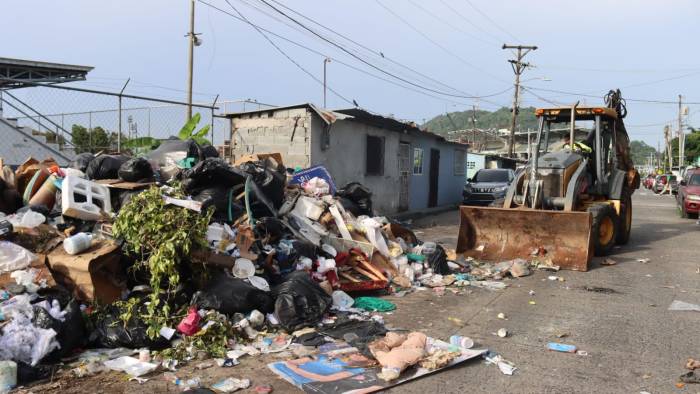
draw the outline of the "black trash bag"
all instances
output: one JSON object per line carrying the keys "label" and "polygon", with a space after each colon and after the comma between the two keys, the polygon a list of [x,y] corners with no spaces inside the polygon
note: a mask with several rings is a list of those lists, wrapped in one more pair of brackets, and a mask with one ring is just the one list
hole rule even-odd
{"label": "black trash bag", "polygon": [[70,354],[76,349],[83,348],[86,343],[87,334],[85,324],[80,307],[77,301],[71,300],[65,309],[67,312],[65,316],[65,320],[61,323],[61,330],[57,334],[57,340],[61,347],[55,350],[51,355],[56,355],[59,359]]}
{"label": "black trash bag", "polygon": [[112,179],[118,179],[118,172],[122,164],[129,160],[129,157],[121,155],[100,155],[90,162],[85,172],[87,178],[91,180]]}
{"label": "black trash bag", "polygon": [[136,182],[152,178],[154,174],[151,166],[148,160],[144,158],[132,158],[121,165],[118,171],[119,178],[127,182]]}
{"label": "black trash bag", "polygon": [[327,310],[332,304],[332,299],[317,283],[310,279],[309,274],[303,271],[296,271],[288,275],[284,282],[277,286],[273,290],[273,297],[276,299],[275,304],[275,314],[278,318],[282,327],[289,332],[308,326],[312,326],[316,324],[320,321]]}
{"label": "black trash bag", "polygon": [[245,173],[251,176],[253,181],[259,190],[259,192],[263,196],[253,196],[259,199],[265,198],[273,204],[275,209],[279,209],[284,201],[286,180],[286,171],[284,167],[272,159],[268,158],[263,161],[251,162],[244,163],[241,168]]}
{"label": "black trash bag", "polygon": [[188,194],[197,189],[206,188],[215,186],[222,187],[230,187],[238,185],[242,185],[245,181],[245,175],[239,170],[230,166],[230,165],[220,158],[207,158],[189,169],[183,171],[177,176],[182,182],[183,189]]}
{"label": "black trash bag", "polygon": [[79,170],[85,173],[87,169],[89,164],[95,157],[92,153],[86,152],[77,155],[73,161],[71,162],[69,166],[74,169]]}
{"label": "black trash bag", "polygon": [[339,198],[338,199],[339,203],[341,204],[345,211],[347,211],[351,213],[355,216],[361,216],[365,212],[359,208],[353,201],[345,197],[341,197]]}
{"label": "black trash bag", "polygon": [[56,339],[60,347],[56,349],[44,357],[43,361],[56,361],[71,354],[76,348],[82,348],[85,344],[85,325],[79,305],[75,300],[71,300],[64,309],[67,312],[63,321],[53,318],[47,310],[39,306],[33,306],[34,316],[32,323],[37,327],[45,329],[52,329],[57,333]]}
{"label": "black trash bag", "polygon": [[208,144],[201,147],[201,153],[202,159],[211,158],[218,158],[219,154],[218,150],[213,146]]}
{"label": "black trash bag", "polygon": [[215,208],[213,220],[217,222],[233,222],[245,213],[245,207],[239,202],[233,200],[236,194],[240,193],[237,188],[215,186],[194,191],[191,198],[202,203],[202,212],[206,212],[211,205]]}
{"label": "black trash bag", "polygon": [[257,222],[254,231],[257,239],[265,239],[267,244],[276,244],[283,236],[287,230],[286,226],[280,219],[272,217],[262,217]]}
{"label": "black trash bag", "polygon": [[368,356],[371,356],[367,346],[371,342],[385,335],[387,331],[383,324],[373,320],[362,321],[349,318],[345,316],[341,316],[333,325],[324,327],[319,333],[332,338],[346,341],[345,334],[353,334],[358,337],[347,342],[352,346],[357,348],[362,353]]}
{"label": "black trash bag", "polygon": [[60,369],[60,365],[57,364],[53,365],[43,365],[39,364],[35,366],[19,361],[17,361],[17,386],[25,386],[38,380],[47,379]]}
{"label": "black trash bag", "polygon": [[14,213],[24,205],[23,202],[22,197],[17,190],[8,186],[6,182],[2,179],[0,179],[0,212],[8,215]]}
{"label": "black trash bag", "polygon": [[134,349],[146,347],[152,350],[158,350],[167,347],[170,342],[160,335],[153,341],[147,334],[148,325],[138,317],[148,312],[142,300],[140,304],[136,306],[130,319],[126,324],[119,316],[124,312],[114,305],[111,305],[106,308],[105,313],[99,320],[95,322],[95,329],[90,335],[89,341],[97,347],[113,348],[124,347]]}
{"label": "black trash bag", "polygon": [[[351,201],[356,206],[354,207],[347,207],[343,204],[344,208],[349,209],[355,216],[366,215],[371,216],[373,215],[371,198],[372,194],[370,190],[359,182],[351,182],[336,192],[336,196],[345,198]],[[356,207],[358,213],[352,211],[352,209]]]}
{"label": "black trash bag", "polygon": [[436,249],[431,255],[427,256],[429,264],[433,272],[437,274],[443,275],[447,275],[451,273],[451,271],[447,262],[447,255],[444,249],[441,245],[437,244]]}
{"label": "black trash bag", "polygon": [[273,311],[273,299],[271,294],[255,287],[241,279],[229,277],[227,274],[221,274],[211,280],[205,288],[206,290],[199,291],[193,296],[191,304],[195,305],[200,309],[214,309],[222,313],[230,316],[236,313],[240,313],[247,314],[253,310],[257,310],[266,314]]}

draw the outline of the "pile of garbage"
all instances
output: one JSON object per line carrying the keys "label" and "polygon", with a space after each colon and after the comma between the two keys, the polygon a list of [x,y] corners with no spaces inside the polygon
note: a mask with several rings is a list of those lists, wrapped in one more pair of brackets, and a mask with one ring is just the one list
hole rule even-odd
{"label": "pile of garbage", "polygon": [[[430,358],[435,370],[467,354],[418,333],[396,336],[386,330],[381,319],[366,311],[392,310],[393,304],[371,297],[352,298],[351,294],[370,291],[400,291],[414,287],[477,284],[485,278],[470,273],[470,264],[434,242],[421,242],[408,227],[373,213],[370,190],[355,181],[338,189],[324,167],[286,169],[280,154],[252,155],[229,163],[218,157],[216,150],[192,140],[172,138],[138,157],[122,154],[81,154],[65,169],[50,158],[41,161],[31,158],[15,169],[4,166],[0,178],[0,300],[0,368],[15,379],[0,382],[0,391],[50,375],[61,361],[84,350],[72,372],[80,377],[115,368],[137,378],[161,368],[172,373],[180,364],[212,356],[221,367],[235,365],[241,356],[293,349],[296,355],[305,356],[310,344],[320,349],[331,338],[336,353],[340,342],[364,355],[371,365],[381,365],[380,377],[387,381],[397,380],[402,370]],[[183,382],[169,375],[175,383],[196,386],[196,382]],[[240,389],[245,381],[224,382]]]}

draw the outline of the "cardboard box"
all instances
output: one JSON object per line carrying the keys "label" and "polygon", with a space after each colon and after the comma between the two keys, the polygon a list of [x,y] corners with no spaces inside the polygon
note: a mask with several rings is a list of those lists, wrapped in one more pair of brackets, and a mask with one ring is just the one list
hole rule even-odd
{"label": "cardboard box", "polygon": [[90,249],[78,255],[68,255],[62,246],[55,248],[47,257],[49,266],[54,275],[54,279],[71,291],[76,298],[86,301],[96,300],[102,303],[110,303],[119,299],[122,292],[126,287],[126,279],[121,269],[119,245],[112,241],[101,240],[94,243]]}

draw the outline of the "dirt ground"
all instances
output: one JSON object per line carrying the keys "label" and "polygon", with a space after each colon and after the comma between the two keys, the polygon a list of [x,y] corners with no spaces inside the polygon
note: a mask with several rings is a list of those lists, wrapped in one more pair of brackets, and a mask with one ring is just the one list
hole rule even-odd
{"label": "dirt ground", "polygon": [[[438,392],[443,393],[484,392],[493,393],[640,393],[700,393],[700,384],[675,387],[687,357],[700,357],[697,329],[700,324],[700,313],[667,311],[673,299],[700,304],[700,255],[700,229],[693,221],[679,218],[672,198],[641,192],[635,195],[633,230],[630,244],[617,249],[612,257],[618,264],[601,267],[599,258],[594,260],[593,269],[586,273],[566,271],[557,273],[564,281],[547,280],[551,273],[539,271],[527,277],[505,281],[510,287],[497,291],[470,287],[455,293],[449,290],[440,295],[431,290],[413,292],[403,297],[386,296],[398,306],[394,312],[383,314],[387,325],[413,330],[420,330],[433,337],[445,339],[454,334],[470,336],[478,345],[500,353],[519,368],[513,376],[505,376],[494,366],[477,359],[448,370],[404,384],[388,391],[406,393]],[[124,373],[111,372],[85,378],[72,378],[66,373],[58,374],[52,381],[42,382],[15,392],[56,393],[169,393],[180,391],[177,387],[165,381],[162,372],[153,373],[144,384],[128,381]],[[271,384],[275,393],[292,393],[301,391],[277,377],[266,367],[266,363],[290,357],[283,354],[241,358],[241,365],[229,368],[212,367],[202,370],[195,370],[196,361],[175,373],[182,379],[200,377],[204,387],[226,377],[247,378],[252,381],[251,388],[240,392],[253,392],[253,386]],[[451,247],[455,246],[458,221],[456,210],[424,217],[415,221],[421,239],[442,242]],[[588,355],[548,352],[545,345],[552,341],[573,344]],[[500,328],[506,328],[510,334],[504,339],[493,334]],[[498,319],[498,313],[505,313],[506,319]],[[639,258],[649,258],[648,262],[638,262]]]}

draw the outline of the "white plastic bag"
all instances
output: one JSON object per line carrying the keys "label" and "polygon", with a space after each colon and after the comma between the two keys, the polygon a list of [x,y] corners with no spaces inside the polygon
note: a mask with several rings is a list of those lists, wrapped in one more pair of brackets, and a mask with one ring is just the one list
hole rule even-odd
{"label": "white plastic bag", "polygon": [[104,365],[108,368],[113,370],[122,371],[132,376],[137,377],[144,375],[154,370],[158,367],[158,364],[143,362],[133,357],[127,356],[123,356],[112,360],[105,361]]}
{"label": "white plastic bag", "polygon": [[6,241],[0,241],[0,273],[10,272],[26,268],[28,266],[33,262],[37,260],[37,256],[26,249],[13,243]]}

